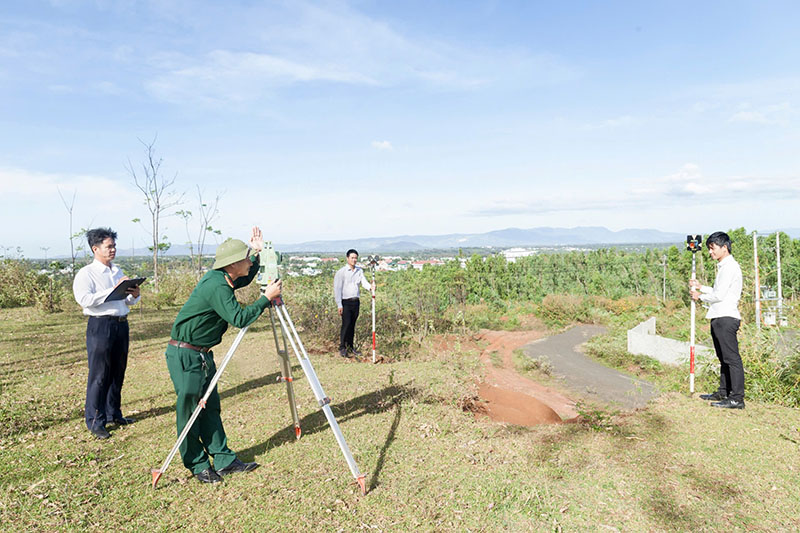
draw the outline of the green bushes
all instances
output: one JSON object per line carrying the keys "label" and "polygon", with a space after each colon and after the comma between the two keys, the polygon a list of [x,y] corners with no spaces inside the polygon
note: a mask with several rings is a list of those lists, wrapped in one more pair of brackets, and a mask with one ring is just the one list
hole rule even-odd
{"label": "green bushes", "polygon": [[6,259],[0,259],[0,308],[7,308],[33,306],[45,312],[56,312],[73,307],[74,302],[71,286],[71,277],[54,272],[49,274],[39,273],[34,270],[34,266],[24,260]]}
{"label": "green bushes", "polygon": [[5,308],[28,306],[35,303],[37,294],[46,285],[47,277],[36,275],[24,261],[8,259],[1,259],[0,264],[0,307]]}
{"label": "green bushes", "polygon": [[793,407],[800,407],[800,352],[795,351],[784,355],[779,353],[775,348],[779,344],[780,330],[763,328],[759,331],[751,324],[743,327],[739,332],[740,350],[745,371],[746,398]]}
{"label": "green bushes", "polygon": [[[145,306],[152,306],[158,309],[183,304],[188,298],[198,281],[195,271],[188,265],[171,262],[161,266],[159,274],[159,291],[155,292],[152,279],[148,279],[141,288],[142,300]],[[133,273],[128,275],[133,278]]]}
{"label": "green bushes", "polygon": [[[463,263],[454,260],[442,266],[378,274],[377,325],[379,353],[394,359],[411,357],[430,334],[481,329],[514,329],[524,327],[533,314],[551,328],[560,328],[577,322],[609,324],[610,334],[591,341],[588,351],[610,365],[655,379],[663,390],[685,390],[687,371],[626,353],[625,331],[650,316],[657,316],[658,333],[672,338],[689,339],[688,294],[686,287],[692,254],[673,247],[664,252],[650,250],[640,253],[611,250],[533,255],[508,264],[503,257],[473,257]],[[759,333],[753,326],[752,280],[745,274],[745,289],[741,306],[745,322],[739,335],[745,368],[749,398],[800,407],[800,353],[776,354],[777,332],[765,329]],[[340,321],[333,298],[332,275],[312,277],[289,277],[284,280],[284,298],[305,343],[333,351],[338,343]],[[38,274],[29,261],[0,259],[0,307],[33,306],[48,312],[77,308],[71,293],[71,277],[58,274]],[[175,259],[164,264],[157,294],[148,283],[142,287],[144,309],[183,305],[198,280],[186,263]],[[362,290],[361,318],[357,322],[356,341],[363,351],[371,346],[370,294]],[[715,360],[697,367],[697,388],[715,387],[718,367]],[[748,260],[746,234],[741,229],[731,232],[740,263],[744,266]],[[259,286],[254,283],[236,293],[240,302],[247,304],[257,299]],[[698,253],[698,273],[707,282],[713,280],[713,265]],[[787,263],[793,265],[797,254],[797,241],[780,243]],[[697,342],[710,345],[707,322],[699,321]],[[146,267],[133,263],[123,266],[127,275],[147,274]],[[662,254],[667,257],[666,301],[662,301],[663,278]],[[787,270],[786,279],[798,279],[795,272]],[[797,324],[797,314],[790,316],[790,324]],[[786,287],[785,294],[797,294],[793,288]]]}

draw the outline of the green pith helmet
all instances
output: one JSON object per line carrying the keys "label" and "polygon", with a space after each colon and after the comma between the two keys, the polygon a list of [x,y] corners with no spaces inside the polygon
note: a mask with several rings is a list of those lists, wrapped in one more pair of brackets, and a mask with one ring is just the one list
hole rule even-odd
{"label": "green pith helmet", "polygon": [[248,257],[249,247],[243,241],[236,239],[230,238],[225,241],[217,248],[215,256],[215,262],[212,268],[216,270],[232,264]]}

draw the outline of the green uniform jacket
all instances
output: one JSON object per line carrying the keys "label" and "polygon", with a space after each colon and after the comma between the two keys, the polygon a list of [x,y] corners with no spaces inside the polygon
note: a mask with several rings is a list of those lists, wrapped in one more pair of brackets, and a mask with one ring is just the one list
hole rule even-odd
{"label": "green uniform jacket", "polygon": [[250,256],[254,263],[247,276],[233,281],[233,288],[228,284],[224,270],[211,270],[203,276],[178,314],[172,328],[171,335],[173,339],[202,347],[212,347],[219,344],[229,324],[241,328],[249,325],[257,319],[270,304],[268,299],[262,295],[252,304],[243,308],[234,296],[234,290],[248,285],[256,276],[259,266],[258,256]]}

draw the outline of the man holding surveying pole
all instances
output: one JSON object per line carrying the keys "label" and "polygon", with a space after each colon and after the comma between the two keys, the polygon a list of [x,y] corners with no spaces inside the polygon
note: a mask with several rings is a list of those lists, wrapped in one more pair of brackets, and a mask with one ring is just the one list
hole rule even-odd
{"label": "man holding surveying pole", "polygon": [[707,238],[706,243],[710,257],[719,263],[713,287],[704,286],[694,279],[690,280],[691,297],[695,301],[700,301],[710,304],[707,316],[711,321],[711,332],[716,354],[720,362],[720,382],[718,390],[713,393],[700,395],[701,399],[712,400],[711,406],[730,409],[744,409],[744,374],[742,361],[739,353],[737,334],[741,320],[738,305],[742,290],[742,275],[740,267],[731,254],[731,239],[725,232],[714,232]]}
{"label": "man holding surveying pole", "polygon": [[358,258],[358,252],[354,249],[349,249],[346,254],[346,265],[335,274],[334,281],[334,296],[339,314],[342,318],[340,337],[339,352],[342,357],[348,357],[352,355],[357,357],[362,354],[354,347],[354,338],[355,324],[359,315],[360,303],[360,296],[359,285],[373,292],[375,291],[375,282],[367,282],[362,269],[356,265]]}
{"label": "man holding surveying pole", "polygon": [[[254,226],[249,245],[238,239],[228,239],[218,247],[213,268],[201,279],[176,317],[166,351],[167,366],[177,395],[176,410],[177,433],[180,435],[216,372],[216,367],[211,348],[220,343],[229,324],[241,329],[253,323],[282,291],[280,280],[265,286],[262,295],[252,304],[243,308],[235,298],[234,291],[249,284],[257,275],[259,267],[258,253],[265,247],[261,230]],[[250,472],[259,466],[256,462],[243,463],[228,446],[220,415],[220,399],[215,387],[200,415],[179,448],[184,464],[201,483],[218,483],[226,475],[237,472]],[[213,468],[208,457],[213,457]]]}

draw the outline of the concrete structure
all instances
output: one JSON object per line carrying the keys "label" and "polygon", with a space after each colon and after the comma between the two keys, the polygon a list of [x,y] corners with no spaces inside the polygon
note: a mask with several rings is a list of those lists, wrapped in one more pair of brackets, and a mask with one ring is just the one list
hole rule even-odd
{"label": "concrete structure", "polygon": [[[627,351],[633,354],[649,356],[668,364],[679,365],[688,361],[689,355],[689,342],[680,341],[655,335],[656,327],[656,317],[652,317],[627,331]],[[716,358],[713,350],[705,346],[696,344],[696,358]]]}

